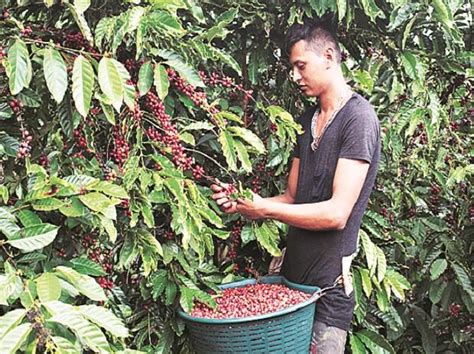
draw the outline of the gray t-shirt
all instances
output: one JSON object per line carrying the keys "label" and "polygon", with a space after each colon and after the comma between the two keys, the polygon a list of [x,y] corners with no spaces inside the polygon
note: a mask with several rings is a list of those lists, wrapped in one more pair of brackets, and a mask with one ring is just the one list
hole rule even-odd
{"label": "gray t-shirt", "polygon": [[[338,159],[343,158],[361,160],[370,164],[368,172],[359,197],[343,230],[313,231],[290,227],[287,239],[287,248],[281,273],[291,281],[306,284],[316,285],[322,288],[331,285],[342,272],[342,257],[350,255],[356,251],[358,234],[363,214],[365,210],[375,181],[380,153],[380,128],[378,119],[371,105],[359,94],[355,93],[337,114],[324,133],[316,151],[311,150],[312,135],[311,130],[311,121],[316,108],[310,109],[300,117],[299,122],[303,127],[305,133],[299,136],[294,155],[300,159],[299,173],[295,204],[321,202],[332,198],[333,182]],[[352,317],[354,306],[353,294],[348,297],[341,288],[330,292],[318,301],[316,319],[329,325],[348,330]]]}

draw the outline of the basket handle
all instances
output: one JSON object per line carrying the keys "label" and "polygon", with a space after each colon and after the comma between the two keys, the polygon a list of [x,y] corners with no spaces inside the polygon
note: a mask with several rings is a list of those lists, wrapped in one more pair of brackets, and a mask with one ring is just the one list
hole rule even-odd
{"label": "basket handle", "polygon": [[323,288],[315,292],[310,298],[311,301],[314,302],[318,300],[322,297],[329,291],[339,287],[342,287],[344,282],[342,275],[341,275],[337,277],[333,284],[333,285]]}

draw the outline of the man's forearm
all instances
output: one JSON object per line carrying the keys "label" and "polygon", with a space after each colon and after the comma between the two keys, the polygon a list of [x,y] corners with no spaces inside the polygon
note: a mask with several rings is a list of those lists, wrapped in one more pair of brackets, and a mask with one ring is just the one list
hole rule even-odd
{"label": "man's forearm", "polygon": [[294,202],[294,200],[289,196],[286,193],[272,197],[264,198],[266,200],[277,203],[289,204],[293,204]]}
{"label": "man's forearm", "polygon": [[304,229],[313,230],[325,230],[344,229],[347,219],[332,200],[317,203],[299,204],[290,204],[278,201],[278,197],[265,199],[264,208],[263,212],[266,217],[280,221],[289,225]]}

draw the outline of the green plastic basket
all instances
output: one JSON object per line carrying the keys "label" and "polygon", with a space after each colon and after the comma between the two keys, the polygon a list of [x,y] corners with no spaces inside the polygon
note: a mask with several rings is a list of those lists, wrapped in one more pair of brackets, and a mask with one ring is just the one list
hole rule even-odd
{"label": "green plastic basket", "polygon": [[[310,345],[317,298],[313,297],[301,303],[273,313],[243,318],[227,319],[208,319],[192,317],[184,311],[178,311],[179,315],[185,322],[189,332],[192,348],[198,353],[307,353]],[[261,279],[259,283],[272,284],[284,284],[290,288],[313,294],[320,289],[314,286],[310,286],[293,283],[281,276],[268,276]],[[221,289],[240,287],[257,283],[253,278],[220,286]]]}

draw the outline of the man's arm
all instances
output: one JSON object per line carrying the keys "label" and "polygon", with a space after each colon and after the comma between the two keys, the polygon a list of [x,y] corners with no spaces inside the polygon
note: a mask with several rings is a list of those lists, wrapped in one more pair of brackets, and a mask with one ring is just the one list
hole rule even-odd
{"label": "man's arm", "polygon": [[[298,181],[299,167],[300,162],[299,158],[294,158],[290,170],[288,178],[286,190],[284,194],[264,199],[273,202],[284,204],[293,204],[296,196],[296,190]],[[215,184],[210,187],[214,192],[212,197],[223,211],[230,214],[237,212],[237,202],[230,200],[223,190],[222,185]]]}
{"label": "man's arm", "polygon": [[256,195],[253,201],[239,199],[235,210],[250,219],[269,218],[278,220],[292,226],[310,230],[326,230],[335,229],[340,230],[344,228],[349,217],[362,189],[367,173],[369,166],[367,162],[356,160],[340,158],[338,161],[333,184],[333,194],[331,199],[323,202],[299,204],[287,204],[269,199],[264,199]]}

